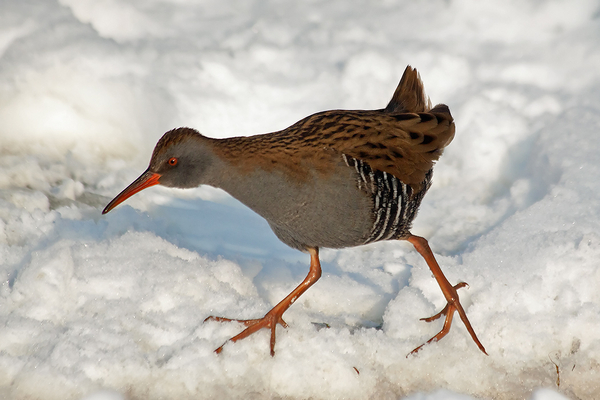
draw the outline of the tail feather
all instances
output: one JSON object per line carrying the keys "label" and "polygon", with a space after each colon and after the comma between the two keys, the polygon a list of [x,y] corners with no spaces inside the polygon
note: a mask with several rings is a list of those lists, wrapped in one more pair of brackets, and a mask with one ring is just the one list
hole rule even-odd
{"label": "tail feather", "polygon": [[412,68],[411,66],[407,66],[400,81],[398,86],[384,112],[393,113],[411,113],[428,112],[431,108],[431,103],[429,99],[426,95],[424,89],[420,76],[416,69]]}

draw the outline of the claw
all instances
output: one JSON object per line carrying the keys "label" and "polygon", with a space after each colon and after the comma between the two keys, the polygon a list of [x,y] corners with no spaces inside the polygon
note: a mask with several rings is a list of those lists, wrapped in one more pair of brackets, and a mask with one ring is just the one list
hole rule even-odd
{"label": "claw", "polygon": [[273,357],[275,353],[274,349],[276,341],[276,329],[277,323],[287,329],[288,325],[282,318],[284,313],[294,302],[303,293],[318,280],[321,275],[321,270],[317,248],[308,249],[311,256],[311,261],[310,270],[307,276],[299,286],[274,307],[262,318],[257,319],[241,320],[210,316],[203,321],[234,322],[239,322],[247,326],[241,333],[231,338],[214,351],[219,355],[228,341],[235,342],[245,338],[263,328],[269,328],[271,332],[270,345],[270,353]]}
{"label": "claw", "polygon": [[429,266],[441,289],[447,301],[447,305],[438,313],[433,316],[420,319],[427,322],[431,322],[439,319],[442,315],[446,316],[443,327],[439,332],[425,343],[412,350],[407,356],[415,354],[425,345],[441,339],[449,333],[455,311],[457,311],[473,340],[481,351],[487,355],[485,349],[479,340],[460,302],[457,290],[469,285],[465,282],[461,282],[454,286],[449,283],[438,264],[426,240],[420,237],[412,235],[407,239],[423,257]]}
{"label": "claw", "polygon": [[247,328],[237,335],[231,338],[214,351],[219,355],[222,351],[226,343],[230,341],[235,342],[245,338],[263,328],[270,328],[271,332],[270,349],[271,356],[274,356],[275,336],[275,329],[278,323],[279,324],[286,328],[288,327],[287,323],[281,318],[281,315],[277,315],[277,311],[275,308],[270,311],[262,318],[258,319],[242,320],[211,316],[205,319],[204,321],[209,321],[207,320],[222,322],[236,322],[244,324]]}
{"label": "claw", "polygon": [[[427,322],[431,322],[439,318],[443,315],[447,316],[441,331],[425,343],[412,350],[407,356],[415,354],[424,346],[432,342],[435,342],[441,339],[449,333],[453,317],[454,312],[458,310],[461,319],[467,328],[473,339],[483,353],[488,355],[483,346],[478,339],[458,299],[458,293],[453,302],[448,302],[442,311],[432,317],[420,319]],[[465,282],[461,282],[453,287],[454,290],[468,286]]]}

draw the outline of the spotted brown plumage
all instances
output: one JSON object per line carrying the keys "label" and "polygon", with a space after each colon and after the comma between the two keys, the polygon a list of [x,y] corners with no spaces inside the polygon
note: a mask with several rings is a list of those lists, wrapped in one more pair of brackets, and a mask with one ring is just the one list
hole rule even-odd
{"label": "spotted brown plumage", "polygon": [[[419,186],[427,173],[441,154],[444,147],[449,144],[454,135],[454,126],[452,117],[447,107],[441,104],[428,112],[394,114],[383,110],[365,111],[359,110],[355,111],[335,110],[314,114],[281,131],[262,135],[231,138],[215,147],[218,154],[242,171],[259,167],[269,170],[280,167],[300,180],[306,177],[307,170],[313,168],[325,174],[332,170],[332,164],[337,161],[334,156],[344,154],[365,161],[375,169],[387,172],[409,185]],[[293,159],[288,156],[294,154]],[[298,165],[298,159],[302,160]]]}
{"label": "spotted brown plumage", "polygon": [[[467,285],[463,283],[453,286],[446,279],[425,239],[411,234],[410,229],[422,199],[431,184],[433,165],[453,138],[455,130],[453,119],[447,106],[442,104],[431,107],[417,71],[408,66],[388,106],[379,110],[335,110],[316,113],[280,131],[255,136],[220,139],[207,138],[192,128],[178,128],[165,133],[155,147],[148,169],[135,181],[108,204],[104,214],[135,193],[155,184],[171,187],[188,188],[206,184],[221,188],[265,218],[279,239],[289,246],[311,254],[310,272],[301,284],[262,318],[242,321],[248,328],[229,340],[238,341],[263,328],[271,329],[270,351],[274,355],[276,324],[287,326],[282,318],[283,314],[300,295],[319,279],[321,271],[318,253],[319,248],[344,248],[385,240],[408,240],[424,258],[437,281],[448,303],[441,313],[424,320],[431,321],[445,314],[446,318],[442,330],[427,342],[439,340],[449,332],[454,312],[458,313],[478,347],[485,353],[460,303],[456,289]],[[221,321],[230,321],[220,317],[209,317]]]}

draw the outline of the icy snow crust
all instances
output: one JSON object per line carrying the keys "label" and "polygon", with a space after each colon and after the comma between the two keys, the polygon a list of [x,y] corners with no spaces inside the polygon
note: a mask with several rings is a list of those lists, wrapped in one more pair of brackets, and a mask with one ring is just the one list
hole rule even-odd
{"label": "icy snow crust", "polygon": [[[361,399],[600,399],[600,135],[600,10],[596,1],[366,1],[226,1],[8,0],[0,6],[0,399],[206,399],[210,398]],[[170,127],[191,126],[214,138],[279,130],[314,112],[332,108],[369,109],[385,107],[407,63],[419,69],[432,102],[447,102],[456,120],[457,136],[437,165],[432,188],[423,204],[413,232],[427,237],[450,281],[470,283],[460,294],[472,323],[490,355],[481,354],[458,319],[447,337],[406,359],[407,353],[437,332],[443,322],[426,323],[418,320],[442,309],[444,298],[421,257],[408,244],[389,242],[338,251],[322,250],[324,277],[285,314],[289,329],[277,328],[276,357],[269,357],[267,331],[230,345],[218,356],[212,351],[242,328],[236,323],[202,322],[209,315],[243,318],[260,317],[299,283],[308,271],[309,256],[284,247],[261,219],[222,192],[210,188],[182,191],[155,187],[138,194],[104,217],[99,213],[106,203],[144,170],[156,140]]]}

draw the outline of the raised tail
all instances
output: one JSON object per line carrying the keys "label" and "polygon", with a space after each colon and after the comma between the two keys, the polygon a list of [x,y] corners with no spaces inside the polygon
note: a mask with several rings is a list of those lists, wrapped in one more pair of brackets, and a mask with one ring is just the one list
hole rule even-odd
{"label": "raised tail", "polygon": [[431,103],[429,99],[426,95],[424,89],[419,73],[409,65],[405,70],[397,88],[394,93],[392,98],[384,111],[390,113],[411,113],[428,112],[431,108]]}

